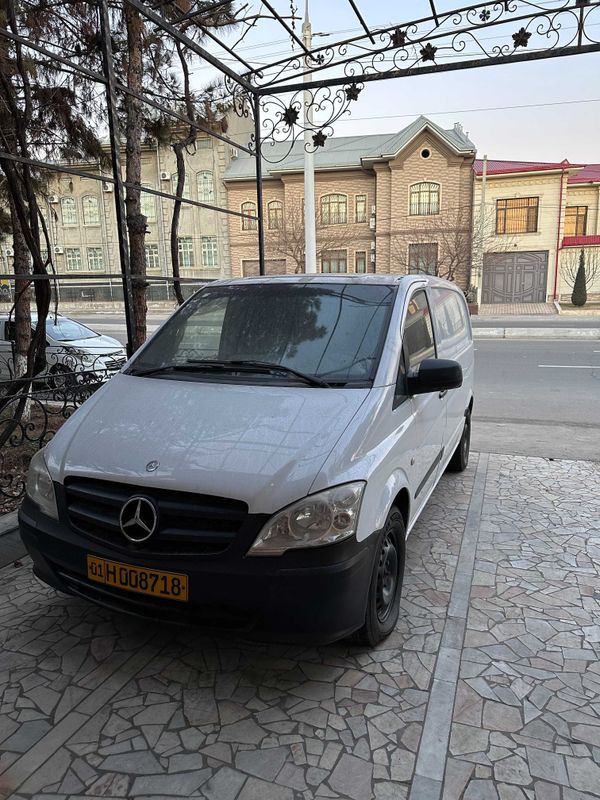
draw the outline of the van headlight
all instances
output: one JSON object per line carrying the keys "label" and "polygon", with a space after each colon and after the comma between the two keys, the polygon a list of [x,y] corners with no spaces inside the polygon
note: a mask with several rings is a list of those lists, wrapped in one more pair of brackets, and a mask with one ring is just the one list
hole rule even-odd
{"label": "van headlight", "polygon": [[263,528],[247,553],[252,556],[266,555],[279,555],[287,550],[327,545],[347,538],[355,534],[365,482],[355,482],[342,485],[307,497],[291,505],[274,516]]}
{"label": "van headlight", "polygon": [[31,459],[27,475],[26,486],[26,496],[45,514],[55,519],[58,519],[58,514],[53,483],[47,468],[42,450],[39,450]]}

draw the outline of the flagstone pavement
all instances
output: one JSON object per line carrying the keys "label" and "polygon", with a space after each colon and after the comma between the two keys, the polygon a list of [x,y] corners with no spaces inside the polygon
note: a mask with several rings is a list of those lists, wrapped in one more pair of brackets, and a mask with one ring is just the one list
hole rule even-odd
{"label": "flagstone pavement", "polygon": [[0,798],[202,798],[209,800],[315,800],[322,797],[367,800],[586,800],[600,796],[600,464],[481,454],[473,456],[465,474],[444,476],[408,541],[407,570],[400,618],[395,632],[372,652],[346,642],[324,647],[250,643],[118,615],[55,593],[32,577],[29,561],[0,570]]}

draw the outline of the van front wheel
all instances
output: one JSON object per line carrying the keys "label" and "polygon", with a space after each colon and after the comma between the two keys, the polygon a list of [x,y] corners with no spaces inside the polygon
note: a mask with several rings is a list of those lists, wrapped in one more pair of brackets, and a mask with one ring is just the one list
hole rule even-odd
{"label": "van front wheel", "polygon": [[405,556],[405,529],[402,513],[393,505],[388,515],[383,531],[381,532],[370,585],[364,624],[355,635],[355,640],[362,644],[373,647],[389,635],[396,625],[399,613],[399,606],[404,572]]}

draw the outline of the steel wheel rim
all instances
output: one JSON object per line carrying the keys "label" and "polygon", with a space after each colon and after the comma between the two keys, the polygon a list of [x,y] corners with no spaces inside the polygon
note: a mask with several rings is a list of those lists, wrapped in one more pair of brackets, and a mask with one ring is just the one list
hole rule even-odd
{"label": "steel wheel rim", "polygon": [[380,552],[378,568],[377,580],[376,608],[378,620],[383,623],[388,617],[393,606],[397,588],[398,580],[398,552],[394,537],[391,533],[387,533]]}

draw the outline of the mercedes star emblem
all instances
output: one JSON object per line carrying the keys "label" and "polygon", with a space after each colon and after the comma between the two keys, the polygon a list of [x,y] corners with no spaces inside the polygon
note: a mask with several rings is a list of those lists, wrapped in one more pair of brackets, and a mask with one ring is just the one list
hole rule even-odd
{"label": "mercedes star emblem", "polygon": [[141,543],[147,540],[156,530],[158,523],[158,513],[154,504],[148,498],[137,496],[132,497],[122,506],[119,519],[121,531],[128,540],[133,543]]}
{"label": "mercedes star emblem", "polygon": [[159,466],[159,461],[157,460],[152,460],[146,464],[146,471],[149,472],[153,472],[157,470]]}

